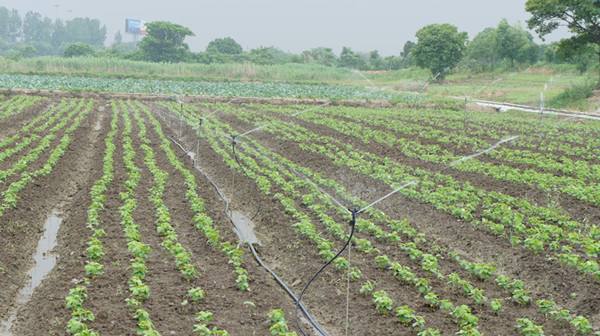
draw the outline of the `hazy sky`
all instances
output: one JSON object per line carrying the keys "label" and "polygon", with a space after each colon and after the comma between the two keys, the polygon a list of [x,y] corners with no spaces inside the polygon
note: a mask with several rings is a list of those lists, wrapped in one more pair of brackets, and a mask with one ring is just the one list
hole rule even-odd
{"label": "hazy sky", "polygon": [[[512,23],[524,23],[528,16],[524,9],[525,0],[363,0],[162,0],[0,0],[0,5],[18,9],[23,15],[26,11],[34,10],[52,18],[71,18],[77,16],[87,16],[100,19],[107,25],[109,42],[117,30],[123,31],[126,17],[139,18],[147,21],[164,20],[175,22],[191,28],[197,36],[187,40],[194,51],[204,49],[209,41],[217,37],[232,36],[246,49],[261,46],[276,46],[287,51],[298,52],[312,47],[327,46],[339,51],[342,46],[349,46],[356,50],[365,51],[377,49],[384,55],[398,54],[406,40],[413,39],[416,31],[425,24],[449,22],[456,25],[472,37],[483,28],[497,24],[504,17]],[[549,40],[554,40],[567,35],[563,32],[551,36]]]}

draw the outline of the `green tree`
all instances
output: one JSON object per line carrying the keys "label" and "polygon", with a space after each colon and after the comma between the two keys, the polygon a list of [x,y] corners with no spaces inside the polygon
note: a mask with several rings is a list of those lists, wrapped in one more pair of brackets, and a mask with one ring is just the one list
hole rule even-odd
{"label": "green tree", "polygon": [[93,47],[87,44],[81,43],[75,43],[70,45],[65,49],[64,54],[65,57],[74,57],[89,56],[94,55],[95,51]]}
{"label": "green tree", "polygon": [[237,43],[233,38],[229,37],[219,38],[212,41],[208,44],[206,51],[213,53],[219,53],[229,55],[238,55],[243,53],[243,49],[240,44]]}
{"label": "green tree", "polygon": [[320,64],[326,66],[334,66],[338,63],[337,57],[331,48],[319,47],[308,50],[302,52],[302,58],[304,63],[315,63]]}
{"label": "green tree", "polygon": [[417,43],[415,43],[411,41],[407,41],[404,45],[401,53],[400,56],[402,59],[402,66],[407,67],[411,66],[415,64],[414,58],[412,52],[413,51],[416,44]]}
{"label": "green tree", "polygon": [[376,50],[369,52],[369,59],[368,64],[369,62],[369,68],[373,70],[380,70],[384,69],[384,61],[377,50]]}
{"label": "green tree", "polygon": [[418,41],[412,52],[418,66],[429,69],[440,81],[448,74],[450,70],[456,66],[461,60],[467,44],[468,37],[467,33],[458,31],[457,27],[449,24],[432,24],[420,29],[416,34]]}
{"label": "green tree", "polygon": [[22,20],[18,12],[18,11],[13,9],[10,16],[9,20],[8,27],[9,32],[8,41],[14,43],[19,39],[22,33]]}
{"label": "green tree", "polygon": [[358,54],[353,51],[348,47],[343,47],[339,60],[339,66],[348,68],[357,69],[364,69],[366,66],[364,59]]}
{"label": "green tree", "polygon": [[19,14],[16,10],[10,10],[5,7],[0,7],[0,38],[9,44],[16,43],[21,34],[22,28],[22,22],[21,18]]}
{"label": "green tree", "polygon": [[97,47],[102,47],[106,39],[107,29],[99,20],[87,18],[75,18],[65,23],[65,28],[66,34],[64,43],[83,43]]}
{"label": "green tree", "polygon": [[282,64],[294,62],[293,55],[292,55],[274,47],[260,47],[250,50],[247,56],[248,60],[253,63],[266,65],[277,64]]}
{"label": "green tree", "polygon": [[384,68],[388,70],[396,70],[401,69],[404,65],[404,59],[400,56],[388,56],[384,58]]}
{"label": "green tree", "polygon": [[60,50],[60,49],[64,44],[67,38],[67,33],[66,28],[64,24],[61,20],[57,19],[54,23],[54,28],[52,34],[51,42],[54,49],[56,50]]}
{"label": "green tree", "polygon": [[526,5],[526,9],[532,16],[528,21],[529,27],[537,32],[542,38],[554,31],[561,26],[567,26],[573,36],[561,42],[560,48],[567,47],[577,51],[580,48],[584,48],[589,44],[594,45],[596,50],[597,56],[600,60],[600,1],[596,0],[527,0]]}
{"label": "green tree", "polygon": [[597,55],[597,47],[592,44],[579,44],[570,39],[563,39],[557,43],[556,51],[556,57],[560,62],[574,64],[581,73],[588,71],[595,64]]}
{"label": "green tree", "polygon": [[482,71],[494,69],[499,58],[498,53],[496,28],[487,28],[479,33],[469,44],[466,51],[466,57],[469,61],[471,66]]}
{"label": "green tree", "polygon": [[[27,12],[23,21],[23,42],[35,48],[36,55],[41,55],[52,54],[54,50],[52,43],[52,35],[54,28],[53,21],[46,17],[42,17],[38,12]],[[29,54],[30,50],[28,49],[25,54]]]}
{"label": "green tree", "polygon": [[116,32],[113,39],[113,45],[121,45],[123,42],[123,37],[120,30]]}
{"label": "green tree", "polygon": [[43,18],[40,13],[34,12],[28,12],[25,16],[23,23],[23,38],[24,42],[31,43],[36,43],[45,42],[47,43],[52,39],[53,25],[52,21],[48,18]]}
{"label": "green tree", "polygon": [[147,36],[140,42],[139,47],[142,58],[149,61],[156,62],[165,62],[169,63],[180,62],[186,59],[189,53],[189,46],[183,42],[187,36],[194,36],[193,32],[189,29],[180,25],[168,22],[159,21],[153,22],[147,24]]}
{"label": "green tree", "polygon": [[0,39],[5,40],[3,41],[8,41],[9,37],[9,29],[10,11],[5,7],[0,7]]}
{"label": "green tree", "polygon": [[510,60],[511,67],[514,67],[515,62],[524,63],[532,63],[535,61],[536,53],[536,46],[531,35],[519,26],[511,26],[506,20],[502,20],[499,24],[496,30],[497,48],[499,58]]}

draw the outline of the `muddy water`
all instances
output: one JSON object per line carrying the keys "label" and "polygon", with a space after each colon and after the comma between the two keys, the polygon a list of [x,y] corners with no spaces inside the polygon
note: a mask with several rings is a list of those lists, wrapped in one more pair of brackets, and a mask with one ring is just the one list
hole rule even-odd
{"label": "muddy water", "polygon": [[231,211],[231,218],[235,226],[235,230],[241,242],[252,244],[258,244],[259,242],[257,238],[254,230],[255,226],[251,219],[244,214],[238,211]]}
{"label": "muddy water", "polygon": [[[256,244],[260,244],[260,243],[255,233],[255,225],[252,220],[243,213],[242,212],[233,210],[230,214],[231,219],[234,225],[234,230],[237,235],[241,243]],[[197,166],[196,157],[196,153],[192,151],[187,151],[186,154],[192,161],[197,169],[203,173],[207,178],[211,178]],[[229,199],[222,195],[226,202],[229,202]]]}
{"label": "muddy water", "polygon": [[12,336],[11,328],[16,320],[19,308],[23,306],[29,302],[35,290],[56,265],[57,256],[50,252],[57,246],[57,236],[62,220],[62,219],[57,211],[53,211],[45,222],[43,235],[39,241],[35,252],[33,256],[34,264],[28,273],[28,279],[24,287],[20,289],[13,307],[9,313],[7,318],[0,323],[0,336]]}

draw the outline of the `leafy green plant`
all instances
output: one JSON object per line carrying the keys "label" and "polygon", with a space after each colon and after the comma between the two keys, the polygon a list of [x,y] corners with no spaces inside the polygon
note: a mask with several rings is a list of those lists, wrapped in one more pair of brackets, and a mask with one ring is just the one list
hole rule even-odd
{"label": "leafy green plant", "polygon": [[192,288],[188,290],[188,296],[192,302],[199,302],[204,299],[205,295],[205,293],[201,288],[195,287],[197,288]]}
{"label": "leafy green plant", "polygon": [[523,336],[543,336],[544,334],[543,330],[541,326],[537,325],[532,321],[526,318],[521,318],[517,320],[517,329],[520,335]]}
{"label": "leafy green plant", "polygon": [[272,336],[296,336],[296,333],[290,331],[285,318],[285,312],[281,309],[274,309],[269,312],[269,318],[271,322],[269,329]]}
{"label": "leafy green plant", "polygon": [[392,311],[393,307],[393,301],[384,290],[381,291],[377,291],[372,293],[373,302],[375,305],[378,312],[382,315],[387,315]]}

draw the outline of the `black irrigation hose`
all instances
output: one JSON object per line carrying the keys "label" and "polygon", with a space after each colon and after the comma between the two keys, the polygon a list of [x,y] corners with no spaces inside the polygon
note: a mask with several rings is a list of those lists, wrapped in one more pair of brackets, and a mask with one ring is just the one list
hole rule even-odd
{"label": "black irrigation hose", "polygon": [[[260,266],[264,268],[290,297],[296,305],[296,312],[299,308],[302,313],[313,327],[316,330],[323,336],[329,336],[326,332],[303,304],[299,300],[294,293],[280,277],[265,264],[258,254],[252,243],[248,243],[249,246],[254,258]],[[199,171],[208,181],[212,186],[225,205],[228,206],[228,202],[221,190],[213,180],[200,168],[196,167],[195,169]],[[173,138],[169,137],[169,139],[177,145],[182,151],[186,152],[185,148]],[[235,225],[231,216],[227,211],[224,211],[225,215],[235,228]],[[259,210],[252,218],[256,217],[260,212]],[[236,159],[236,161],[240,162]]]}
{"label": "black irrigation hose", "polygon": [[[359,210],[355,209],[349,209],[352,215],[352,218],[350,222],[351,230],[350,234],[342,249],[330,260],[317,271],[310,279],[304,287],[296,301],[296,313],[302,304],[301,302],[304,295],[307,290],[310,286],[320,275],[324,270],[332,264],[335,260],[339,258],[342,253],[347,249],[351,242],[355,232],[356,219],[359,212]],[[307,336],[300,324],[300,322],[297,313],[296,315],[296,325],[299,330],[303,336]],[[320,331],[322,336],[327,336],[327,334]]]}
{"label": "black irrigation hose", "polygon": [[[298,299],[294,293],[277,274],[272,271],[262,260],[259,256],[253,245],[254,244],[248,244],[253,255],[258,264],[271,274],[271,275],[275,280],[287,293],[293,300],[294,302],[298,302]],[[316,330],[323,335],[328,335],[319,324],[316,320],[302,303],[300,303],[299,308],[315,329]]]}

